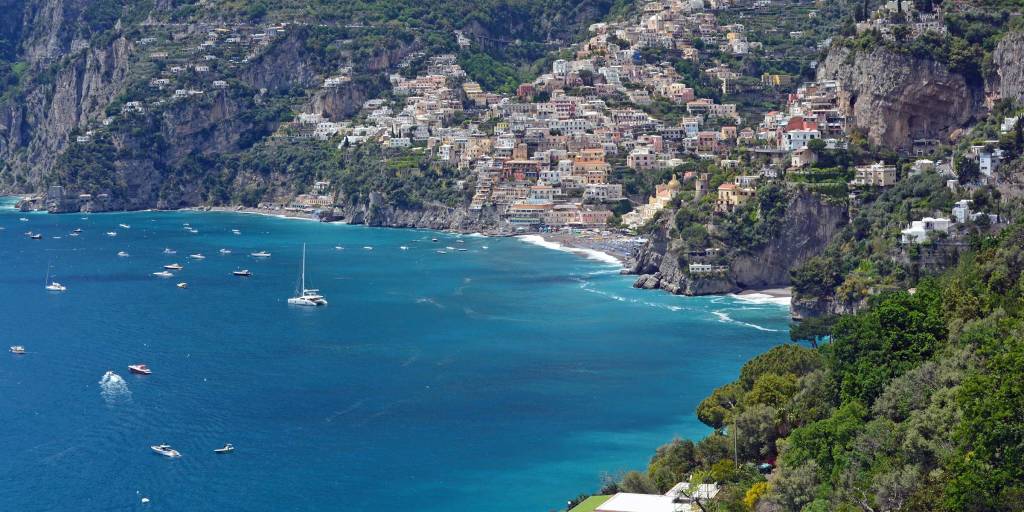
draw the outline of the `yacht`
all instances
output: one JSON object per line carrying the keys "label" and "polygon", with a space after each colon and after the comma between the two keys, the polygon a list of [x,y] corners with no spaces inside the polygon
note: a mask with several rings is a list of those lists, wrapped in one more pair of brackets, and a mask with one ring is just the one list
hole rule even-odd
{"label": "yacht", "polygon": [[233,452],[234,448],[232,444],[230,443],[226,443],[223,448],[213,449],[214,453],[221,454],[228,454]]}
{"label": "yacht", "polygon": [[168,271],[165,270],[163,271],[154,272],[152,275],[159,277],[173,277],[174,274]]}
{"label": "yacht", "polygon": [[233,275],[243,277],[251,277],[252,275],[251,271],[247,269],[243,269],[241,270],[237,270],[232,272]]}
{"label": "yacht", "polygon": [[179,264],[175,263],[167,265],[164,265],[163,268],[167,270],[179,270],[183,269],[183,266]]}
{"label": "yacht", "polygon": [[63,292],[66,291],[66,287],[58,282],[51,279],[48,266],[45,282],[45,289],[49,291]]}
{"label": "yacht", "polygon": [[261,258],[266,258],[271,256],[271,253],[264,251],[258,251],[260,252],[255,252],[250,254],[251,256]]}
{"label": "yacht", "polygon": [[228,255],[232,253],[232,251],[231,250],[222,248],[222,249],[218,250],[221,255]]}
{"label": "yacht", "polygon": [[306,306],[327,306],[327,301],[319,292],[319,290],[306,288],[305,275],[305,265],[306,247],[304,243],[303,248],[301,272],[300,283],[300,287],[297,291],[298,295],[287,300],[288,304]]}
{"label": "yacht", "polygon": [[178,451],[173,449],[170,445],[166,444],[152,445],[151,448],[155,453],[171,458],[178,458],[182,456]]}
{"label": "yacht", "polygon": [[128,257],[129,255],[130,254],[124,251],[119,251],[117,254],[118,257]]}
{"label": "yacht", "polygon": [[167,254],[171,255],[176,254],[176,251],[172,249],[168,248],[165,248],[163,252],[163,254]]}
{"label": "yacht", "polygon": [[136,364],[130,365],[128,367],[131,373],[143,375],[149,375],[153,372],[149,369],[147,365],[139,363],[140,364]]}
{"label": "yacht", "polygon": [[205,256],[200,253],[195,253],[197,254],[193,254],[189,255],[189,258],[199,260],[205,259]]}
{"label": "yacht", "polygon": [[10,347],[10,352],[17,355],[23,355],[27,352],[24,346],[16,345]]}
{"label": "yacht", "polygon": [[121,223],[123,224],[119,224],[119,227],[126,229],[130,229],[132,227],[129,225],[125,224]]}
{"label": "yacht", "polygon": [[117,236],[117,232],[113,231],[109,231],[111,232],[107,232],[106,234],[111,237],[115,237]]}

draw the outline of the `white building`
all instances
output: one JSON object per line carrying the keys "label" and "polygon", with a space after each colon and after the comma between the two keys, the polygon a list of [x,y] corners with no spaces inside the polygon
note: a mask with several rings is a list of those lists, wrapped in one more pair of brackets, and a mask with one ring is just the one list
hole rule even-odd
{"label": "white building", "polygon": [[944,218],[938,218],[926,217],[919,221],[913,221],[910,226],[901,231],[901,243],[906,244],[920,244],[927,241],[932,232],[947,233],[952,223],[951,219]]}

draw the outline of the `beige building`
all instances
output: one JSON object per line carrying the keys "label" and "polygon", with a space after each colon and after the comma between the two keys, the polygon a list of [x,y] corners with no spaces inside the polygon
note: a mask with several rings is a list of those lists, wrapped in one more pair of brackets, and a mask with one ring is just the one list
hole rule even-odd
{"label": "beige building", "polygon": [[894,185],[897,180],[896,166],[886,165],[882,162],[878,162],[867,166],[857,166],[854,179],[850,183],[851,186],[865,187],[886,187]]}
{"label": "beige building", "polygon": [[678,194],[681,189],[681,184],[675,175],[667,184],[659,184],[656,188],[656,194],[648,199],[648,203],[640,206],[635,210],[625,214],[622,217],[623,224],[630,228],[635,229],[645,224],[651,220],[673,200]]}

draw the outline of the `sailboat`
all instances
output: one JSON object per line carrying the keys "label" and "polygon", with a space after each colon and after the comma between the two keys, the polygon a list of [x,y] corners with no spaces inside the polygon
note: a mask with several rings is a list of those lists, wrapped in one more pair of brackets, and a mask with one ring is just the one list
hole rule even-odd
{"label": "sailboat", "polygon": [[54,281],[51,281],[49,271],[50,269],[48,265],[47,274],[45,280],[45,289],[49,291],[53,291],[62,292],[66,291],[66,287],[58,282]]}
{"label": "sailboat", "polygon": [[305,275],[305,263],[306,247],[304,243],[303,248],[303,252],[300,283],[301,287],[297,290],[298,296],[287,299],[288,304],[307,306],[327,306],[327,300],[321,295],[317,289],[310,289],[306,288]]}

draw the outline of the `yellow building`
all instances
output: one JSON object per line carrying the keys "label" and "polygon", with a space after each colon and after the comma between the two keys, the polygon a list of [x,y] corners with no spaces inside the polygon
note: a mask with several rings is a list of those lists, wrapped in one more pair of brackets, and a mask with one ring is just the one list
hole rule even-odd
{"label": "yellow building", "polygon": [[622,216],[622,221],[624,225],[634,229],[643,225],[651,220],[662,210],[677,196],[681,189],[681,184],[674,174],[672,178],[667,184],[660,184],[656,186],[656,194],[648,199],[648,203],[640,206],[632,212],[627,213]]}

